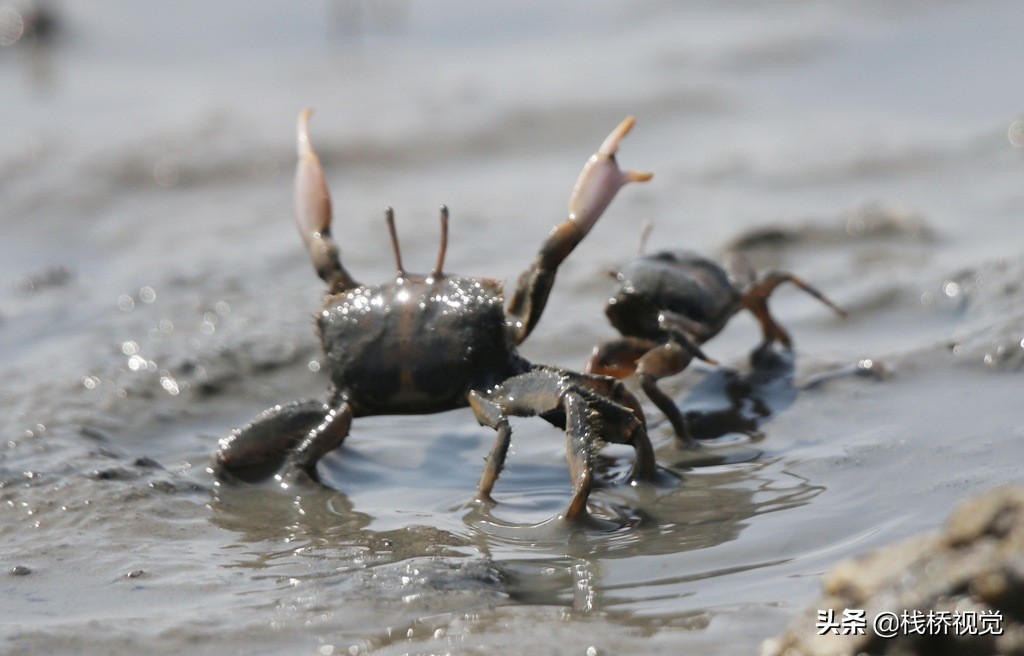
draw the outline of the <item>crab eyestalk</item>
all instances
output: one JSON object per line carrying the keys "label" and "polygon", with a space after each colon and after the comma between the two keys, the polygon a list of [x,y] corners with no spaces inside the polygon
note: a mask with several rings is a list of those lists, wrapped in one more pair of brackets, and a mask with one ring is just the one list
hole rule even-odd
{"label": "crab eyestalk", "polygon": [[653,173],[619,169],[615,156],[622,141],[632,128],[635,122],[635,117],[626,117],[609,135],[595,154],[588,160],[576,182],[569,201],[569,218],[583,235],[587,234],[610,203],[620,188],[630,182],[645,182],[653,177]]}
{"label": "crab eyestalk", "polygon": [[298,159],[295,181],[295,221],[301,236],[309,251],[314,266],[319,275],[334,293],[359,285],[341,265],[339,249],[329,234],[332,216],[330,195],[320,160],[313,148],[309,135],[308,124],[312,110],[308,108],[299,113],[297,129],[297,141]]}
{"label": "crab eyestalk", "polygon": [[400,277],[405,277],[406,273],[402,260],[399,241],[396,228],[393,209],[389,205],[385,209],[385,218],[391,240],[396,263],[397,275]]}
{"label": "crab eyestalk", "polygon": [[440,217],[441,233],[441,238],[438,257],[435,267],[431,274],[432,278],[439,278],[443,276],[443,269],[448,243],[448,228],[449,214],[447,205],[441,205],[439,213]]}

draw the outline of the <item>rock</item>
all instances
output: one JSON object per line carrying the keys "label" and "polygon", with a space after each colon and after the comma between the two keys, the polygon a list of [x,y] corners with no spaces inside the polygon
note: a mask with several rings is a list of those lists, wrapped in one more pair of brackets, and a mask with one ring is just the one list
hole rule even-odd
{"label": "rock", "polygon": [[759,656],[837,656],[871,654],[911,656],[980,655],[1024,656],[1024,486],[1005,486],[964,503],[953,514],[940,534],[917,537],[837,565],[823,580],[823,597],[779,636],[762,643]]}

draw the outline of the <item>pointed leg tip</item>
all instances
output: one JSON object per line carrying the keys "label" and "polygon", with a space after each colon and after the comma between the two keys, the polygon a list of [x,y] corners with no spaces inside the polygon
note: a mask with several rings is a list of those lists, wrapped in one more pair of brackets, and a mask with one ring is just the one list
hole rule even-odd
{"label": "pointed leg tip", "polygon": [[585,501],[580,508],[574,504],[570,505],[563,513],[558,516],[559,520],[568,525],[573,525],[583,523],[589,516]]}
{"label": "pointed leg tip", "polygon": [[696,439],[690,436],[677,436],[678,447],[688,451],[699,451],[703,449],[703,445]]}
{"label": "pointed leg tip", "polygon": [[481,492],[476,495],[473,500],[474,504],[479,506],[492,507],[497,505],[497,503],[494,499],[489,493],[485,493]]}
{"label": "pointed leg tip", "polygon": [[292,488],[309,489],[315,488],[321,486],[318,475],[315,468],[310,469],[293,462],[288,462],[274,477],[275,481],[284,489]]}

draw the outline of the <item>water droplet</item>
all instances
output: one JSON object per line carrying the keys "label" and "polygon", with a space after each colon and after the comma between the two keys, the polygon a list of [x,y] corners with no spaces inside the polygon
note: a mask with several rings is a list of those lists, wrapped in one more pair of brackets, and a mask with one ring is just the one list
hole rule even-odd
{"label": "water droplet", "polygon": [[163,389],[173,396],[177,395],[181,392],[177,381],[172,376],[164,376],[159,380]]}

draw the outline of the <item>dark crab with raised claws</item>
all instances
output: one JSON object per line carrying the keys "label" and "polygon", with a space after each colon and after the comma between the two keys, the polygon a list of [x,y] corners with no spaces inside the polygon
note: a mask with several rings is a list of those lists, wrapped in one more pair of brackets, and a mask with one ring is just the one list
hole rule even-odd
{"label": "dark crab with raised claws", "polygon": [[772,271],[758,276],[745,256],[736,252],[728,255],[724,266],[690,251],[667,250],[645,255],[642,247],[651,226],[646,224],[639,255],[615,274],[620,285],[605,307],[606,316],[622,337],[600,343],[595,347],[586,367],[586,372],[624,378],[635,372],[645,393],[667,417],[680,441],[687,447],[697,446],[678,407],[657,385],[659,380],[682,372],[695,357],[710,361],[697,347],[719,333],[733,316],[743,309],[749,310],[760,323],[763,338],[755,354],[777,342],[787,350],[793,348],[790,336],[770,315],[767,300],[781,283],[789,282],[810,294],[842,316],[847,314],[815,288],[788,272]]}
{"label": "dark crab with raised claws", "polygon": [[599,441],[629,444],[636,450],[631,477],[646,480],[654,475],[655,463],[639,401],[615,378],[529,363],[515,349],[531,333],[543,311],[559,265],[590,230],[621,187],[629,182],[648,180],[651,174],[620,170],[614,158],[619,145],[634,123],[632,117],[622,121],[585,165],[570,199],[568,218],[551,231],[533,264],[521,275],[506,311],[503,301],[503,284],[496,279],[458,276],[443,271],[447,237],[447,208],[441,208],[442,239],[438,263],[428,275],[408,273],[402,266],[392,211],[385,212],[398,267],[396,278],[374,286],[358,283],[343,267],[332,235],[330,198],[320,163],[307,134],[310,110],[303,111],[298,124],[299,159],[296,177],[296,219],[317,272],[329,287],[317,323],[330,376],[327,401],[304,401],[272,407],[222,441],[216,457],[216,472],[250,478],[253,471],[299,480],[307,476],[315,479],[319,459],[342,443],[354,418],[373,415],[434,413],[470,406],[479,422],[496,430],[497,439],[484,467],[477,499],[488,503],[511,441],[510,416],[540,416],[565,430],[573,497],[563,516],[569,520],[584,515],[592,484],[594,460]]}

